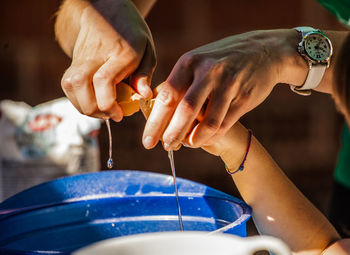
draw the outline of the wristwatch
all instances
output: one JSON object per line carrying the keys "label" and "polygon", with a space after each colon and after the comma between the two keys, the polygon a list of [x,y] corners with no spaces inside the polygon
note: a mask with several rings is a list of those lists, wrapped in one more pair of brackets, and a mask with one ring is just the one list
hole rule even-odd
{"label": "wristwatch", "polygon": [[297,48],[298,52],[306,61],[308,65],[309,69],[307,77],[303,85],[301,86],[290,85],[291,90],[296,93],[307,96],[311,94],[311,90],[318,86],[326,70],[329,66],[331,57],[333,52],[333,48],[330,40],[321,30],[310,27],[298,27],[294,28],[301,34],[301,40]]}

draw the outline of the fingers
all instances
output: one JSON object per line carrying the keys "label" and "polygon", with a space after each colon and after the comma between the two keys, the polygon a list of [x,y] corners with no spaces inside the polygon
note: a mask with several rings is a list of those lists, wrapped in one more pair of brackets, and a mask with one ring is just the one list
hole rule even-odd
{"label": "fingers", "polygon": [[131,72],[132,68],[134,68],[132,63],[127,63],[120,61],[120,59],[116,57],[110,57],[102,66],[98,66],[95,62],[86,62],[83,64],[72,65],[65,73],[62,79],[62,88],[66,95],[77,109],[82,113],[89,116],[100,118],[110,117],[115,121],[121,121],[123,115],[123,111],[116,101],[117,96],[115,86]]}
{"label": "fingers", "polygon": [[137,92],[145,98],[148,99],[152,98],[152,91],[150,87],[151,82],[153,74],[156,64],[156,60],[155,51],[153,45],[148,41],[142,60],[137,69],[133,74],[131,78],[130,83],[134,88]]}
{"label": "fingers", "polygon": [[78,32],[76,40],[72,44],[72,65],[69,69],[62,82],[62,86],[67,96],[78,110],[84,114],[95,117],[110,117],[116,121],[120,121],[123,116],[123,112],[117,102],[116,85],[120,83],[123,79],[128,78],[137,70],[137,91],[146,97],[152,97],[152,93],[149,86],[155,64],[155,56],[153,46],[152,36],[143,18],[140,16],[135,7],[130,1],[113,1],[113,10],[125,10],[118,12],[117,18],[110,9],[103,8],[97,4],[84,9],[80,18],[81,22],[81,26]]}
{"label": "fingers", "polygon": [[206,109],[203,118],[202,116],[200,122],[191,133],[191,134],[188,138],[188,142],[190,146],[195,148],[199,147],[211,137],[214,135],[221,129],[222,123],[226,116],[231,104],[232,99],[230,94],[223,91],[216,91],[216,93],[213,93]]}
{"label": "fingers", "polygon": [[123,115],[122,109],[121,109],[116,100],[117,96],[115,86],[122,81],[123,78],[127,76],[130,71],[130,67],[116,57],[111,57],[108,61],[101,66],[98,71],[94,74],[93,79],[93,85],[95,93],[97,106],[99,111],[103,112],[109,116],[115,121],[119,121],[122,119]]}
{"label": "fingers", "polygon": [[[201,134],[197,134],[196,130],[193,131],[189,137],[189,144],[193,143],[197,146],[209,145],[219,140],[219,138],[226,134],[228,131],[240,118],[242,116],[247,112],[250,110],[248,109],[247,109],[243,99],[241,100],[233,101],[230,105],[230,106],[224,119],[221,124],[220,128],[215,132],[215,134],[210,137],[206,140],[198,141],[198,135],[202,135]],[[199,139],[201,139],[200,136]]]}
{"label": "fingers", "polygon": [[68,68],[63,76],[61,83],[62,88],[64,92],[68,98],[77,109],[82,113],[91,116],[99,118],[105,116],[103,113],[99,112],[96,102],[95,97],[94,91],[91,85],[90,73],[95,72],[96,68],[92,63],[87,62],[83,65],[79,66],[72,65],[72,66]]}
{"label": "fingers", "polygon": [[153,148],[157,144],[169,123],[176,108],[183,96],[184,92],[191,83],[192,81],[192,72],[189,68],[185,68],[180,64],[177,63],[166,81],[159,86],[161,88],[157,90],[157,96],[151,113],[146,123],[146,124],[143,136],[143,143],[144,147],[148,149]]}
{"label": "fingers", "polygon": [[171,150],[177,147],[182,141],[186,135],[187,132],[198,115],[210,92],[211,85],[207,83],[210,82],[200,79],[196,79],[192,84],[178,105],[174,114],[163,136],[164,146],[165,150]]}
{"label": "fingers", "polygon": [[143,136],[143,143],[144,147],[148,149],[153,148],[157,144],[160,139],[174,112],[179,100],[181,99],[181,94],[175,89],[167,82],[163,83],[163,88],[159,92],[157,96],[151,113],[146,123],[146,124]]}
{"label": "fingers", "polygon": [[82,113],[79,103],[74,94],[74,90],[72,84],[72,79],[67,74],[68,69],[62,77],[61,81],[61,85],[62,89],[66,96],[77,110]]}

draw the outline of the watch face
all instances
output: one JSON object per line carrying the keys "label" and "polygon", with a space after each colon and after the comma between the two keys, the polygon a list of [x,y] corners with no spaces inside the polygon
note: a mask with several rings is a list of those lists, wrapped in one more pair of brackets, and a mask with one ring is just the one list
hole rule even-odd
{"label": "watch face", "polygon": [[304,43],[305,51],[310,58],[317,61],[323,61],[330,57],[331,53],[331,48],[327,38],[322,34],[318,32],[316,32],[308,35],[307,36]]}

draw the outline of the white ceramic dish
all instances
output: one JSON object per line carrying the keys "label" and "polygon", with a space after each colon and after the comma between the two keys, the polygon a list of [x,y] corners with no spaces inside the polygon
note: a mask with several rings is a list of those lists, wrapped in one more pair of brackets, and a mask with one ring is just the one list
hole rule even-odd
{"label": "white ceramic dish", "polygon": [[155,233],[151,233],[134,235],[109,239],[99,242],[83,248],[73,253],[75,255],[152,255],[159,255],[163,254],[170,255],[193,255],[197,254],[204,255],[252,255],[257,251],[266,250],[271,251],[276,255],[291,255],[290,250],[282,241],[276,238],[265,236],[257,236],[244,238],[228,234],[208,234],[208,232],[159,232]]}

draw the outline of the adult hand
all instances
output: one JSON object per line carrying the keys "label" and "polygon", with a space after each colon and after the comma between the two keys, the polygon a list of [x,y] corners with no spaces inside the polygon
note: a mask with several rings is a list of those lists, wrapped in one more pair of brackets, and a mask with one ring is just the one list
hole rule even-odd
{"label": "adult hand", "polygon": [[296,50],[298,35],[295,30],[284,30],[256,31],[229,37],[201,47],[184,54],[177,62],[166,81],[160,85],[154,106],[145,128],[143,138],[143,143],[146,148],[153,148],[161,137],[166,150],[174,149],[182,142],[192,147],[199,147],[205,144],[210,144],[221,136],[244,114],[259,105],[270,93],[277,83],[290,83],[298,85],[302,84],[306,76],[307,69],[305,61],[299,56]]}
{"label": "adult hand", "polygon": [[[131,76],[130,83],[135,89],[140,94],[146,98],[152,97],[152,92],[149,86],[156,63],[154,44],[149,28],[133,4],[128,0],[97,0],[85,7],[80,16],[79,29],[72,51],[72,63],[65,73],[62,79],[62,87],[66,95],[77,109],[82,113],[94,117],[105,118],[109,117],[116,121],[120,121],[123,117],[123,113],[116,101],[117,96],[116,91],[116,87],[122,80]],[[63,37],[58,41],[64,41]]]}

